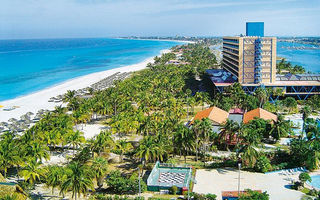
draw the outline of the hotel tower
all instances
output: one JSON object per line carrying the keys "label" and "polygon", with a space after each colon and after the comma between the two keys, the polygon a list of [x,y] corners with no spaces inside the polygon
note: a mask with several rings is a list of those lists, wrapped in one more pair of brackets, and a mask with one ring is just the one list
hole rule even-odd
{"label": "hotel tower", "polygon": [[233,74],[237,78],[239,83],[246,84],[252,83],[257,84],[274,83],[276,80],[276,42],[277,42],[275,37],[264,37],[264,22],[246,22],[246,36],[227,37],[223,37],[223,52],[222,68]]}

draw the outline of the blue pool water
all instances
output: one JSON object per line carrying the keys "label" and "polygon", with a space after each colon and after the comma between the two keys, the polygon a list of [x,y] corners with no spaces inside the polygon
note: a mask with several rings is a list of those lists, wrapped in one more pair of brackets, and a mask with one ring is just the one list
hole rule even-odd
{"label": "blue pool water", "polygon": [[307,71],[316,72],[320,72],[320,49],[288,49],[284,47],[312,47],[312,45],[296,43],[284,42],[278,42],[277,45],[277,56],[286,58],[287,61],[289,61],[294,65],[299,65],[303,66],[306,70]]}
{"label": "blue pool water", "polygon": [[303,120],[301,119],[293,119],[289,120],[292,121],[295,127],[296,128],[293,128],[294,135],[301,135],[303,126]]}
{"label": "blue pool water", "polygon": [[0,40],[0,101],[10,99],[37,91],[46,88],[73,78],[85,75],[92,73],[120,67],[140,62],[152,56],[156,56],[162,49],[166,49],[181,43],[170,41],[131,40],[121,39],[90,38],[92,39],[49,39],[27,40]]}
{"label": "blue pool water", "polygon": [[315,176],[311,176],[312,179],[311,184],[309,181],[308,184],[318,189],[320,189],[320,175],[313,175]]}

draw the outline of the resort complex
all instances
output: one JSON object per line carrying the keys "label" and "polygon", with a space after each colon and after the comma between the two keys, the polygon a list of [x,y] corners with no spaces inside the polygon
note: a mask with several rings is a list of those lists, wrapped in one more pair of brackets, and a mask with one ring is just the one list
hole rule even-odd
{"label": "resort complex", "polygon": [[[320,74],[307,74],[302,66],[293,65],[284,59],[277,60],[277,37],[265,37],[263,22],[251,22],[246,24],[246,35],[218,38],[191,38],[192,42],[181,41],[172,43],[169,49],[141,63],[95,73],[45,90],[13,101],[5,101],[0,111],[2,119],[11,118],[0,123],[0,200],[49,199],[130,200],[170,200],[174,199],[195,200],[281,200],[320,199],[320,96]],[[94,43],[97,48],[88,53],[99,50],[102,44],[106,43],[125,50],[113,50],[108,53],[99,51],[103,55],[130,52],[135,55],[138,49],[129,47],[140,44],[143,52],[156,47],[162,42],[152,40],[88,39],[83,44]],[[72,56],[70,62],[88,63],[87,58]],[[46,105],[34,113],[28,110],[31,104]],[[72,40],[78,52],[81,40]],[[94,66],[101,67],[97,62],[105,57],[94,60]],[[120,56],[115,63],[128,59]],[[122,42],[130,44],[128,48],[121,46]],[[43,104],[37,100],[46,99]],[[86,46],[79,50],[84,53]],[[168,40],[162,45],[169,45]]]}
{"label": "resort complex", "polygon": [[301,99],[306,99],[311,95],[320,94],[320,74],[293,74],[289,73],[285,74],[277,74],[276,64],[277,60],[277,39],[274,37],[264,37],[264,22],[247,22],[246,27],[246,36],[227,37],[223,37],[223,47],[222,52],[223,54],[222,69],[211,69],[206,71],[211,77],[213,83],[218,92],[223,92],[224,88],[236,82],[241,83],[244,90],[248,93],[252,93],[259,87],[263,87],[278,91],[278,94],[274,97],[277,98],[283,94],[287,96],[292,96]]}

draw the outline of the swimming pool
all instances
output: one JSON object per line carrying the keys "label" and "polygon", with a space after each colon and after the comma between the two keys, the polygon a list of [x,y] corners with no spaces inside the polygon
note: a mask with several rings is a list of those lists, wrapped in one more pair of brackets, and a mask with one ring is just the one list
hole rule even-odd
{"label": "swimming pool", "polygon": [[312,181],[307,183],[310,184],[308,185],[312,185],[310,186],[317,188],[315,189],[320,189],[320,175],[313,175],[312,177],[311,175]]}
{"label": "swimming pool", "polygon": [[292,121],[294,125],[293,131],[295,136],[296,135],[301,135],[302,130],[303,126],[303,120],[301,119],[290,119],[291,123]]}

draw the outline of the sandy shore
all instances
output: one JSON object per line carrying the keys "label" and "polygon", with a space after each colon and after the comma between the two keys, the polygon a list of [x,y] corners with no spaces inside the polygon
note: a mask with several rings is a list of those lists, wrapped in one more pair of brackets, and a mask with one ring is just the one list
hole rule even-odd
{"label": "sandy shore", "polygon": [[[40,91],[24,96],[13,99],[0,102],[0,106],[1,105],[5,107],[18,106],[15,110],[9,111],[5,111],[0,108],[0,122],[7,121],[11,118],[20,118],[20,116],[28,112],[36,113],[38,110],[43,109],[53,110],[57,106],[62,103],[47,102],[52,97],[66,93],[69,90],[75,90],[87,87],[94,83],[95,83],[117,72],[131,72],[141,70],[145,68],[148,63],[153,62],[153,57],[150,57],[142,62],[135,64],[123,67],[117,68],[95,73],[89,74],[84,76],[69,80],[63,83]],[[162,50],[160,54],[167,53],[171,51],[167,48],[166,50]]]}

